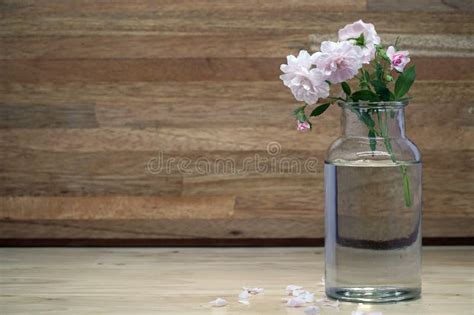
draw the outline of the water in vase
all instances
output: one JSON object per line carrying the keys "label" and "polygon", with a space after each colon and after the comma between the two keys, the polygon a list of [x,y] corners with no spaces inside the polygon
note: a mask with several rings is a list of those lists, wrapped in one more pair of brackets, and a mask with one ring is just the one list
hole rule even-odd
{"label": "water in vase", "polygon": [[[369,160],[358,161],[336,161],[325,163],[326,217],[326,235],[325,244],[326,266],[326,292],[328,296],[344,300],[363,302],[387,302],[419,297],[421,289],[421,163],[415,163]],[[404,185],[404,180],[409,182]]]}

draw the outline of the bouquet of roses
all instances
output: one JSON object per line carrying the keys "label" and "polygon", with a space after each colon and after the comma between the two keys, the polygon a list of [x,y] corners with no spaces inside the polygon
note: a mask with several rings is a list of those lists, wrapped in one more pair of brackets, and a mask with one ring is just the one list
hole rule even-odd
{"label": "bouquet of roses", "polygon": [[[300,51],[297,57],[291,55],[287,56],[287,64],[281,65],[281,71],[285,73],[279,77],[293,94],[296,100],[303,101],[304,105],[297,108],[294,112],[297,119],[297,130],[304,131],[311,129],[312,125],[306,114],[306,108],[311,105],[317,104],[320,99],[326,100],[318,105],[310,112],[310,117],[322,115],[333,102],[345,102],[362,123],[367,126],[370,149],[374,153],[377,143],[376,138],[382,139],[388,154],[393,163],[398,164],[391,144],[386,125],[381,118],[380,107],[386,102],[402,102],[407,99],[406,95],[415,80],[415,66],[404,69],[410,60],[408,51],[401,51],[397,49],[398,41],[386,49],[382,45],[373,25],[359,20],[340,29],[338,33],[339,42],[322,41],[320,51],[311,55],[305,50]],[[406,167],[400,164],[400,168],[403,178],[404,197],[406,206],[411,207],[411,199],[410,184]],[[343,94],[336,96],[330,96],[330,87],[340,83]],[[347,81],[354,78],[358,79],[358,90],[353,92]],[[363,108],[349,105],[367,103]],[[374,120],[372,114],[378,116],[378,126]]]}
{"label": "bouquet of roses", "polygon": [[[306,102],[303,106],[297,108],[294,113],[297,119],[297,130],[304,131],[311,129],[311,124],[305,112],[308,105],[315,105],[321,98],[326,100],[314,108],[309,116],[313,117],[321,115],[331,104],[337,101],[352,102],[361,102],[402,101],[406,100],[406,94],[415,80],[415,67],[412,66],[405,70],[405,66],[410,62],[408,51],[398,51],[397,42],[385,49],[380,40],[373,25],[360,20],[352,24],[347,25],[338,32],[339,42],[325,41],[321,42],[321,50],[311,55],[305,50],[301,50],[297,57],[291,55],[287,56],[287,64],[282,64],[280,68],[284,74],[279,77],[289,87],[296,100]],[[341,84],[343,95],[330,97],[330,87],[336,84]],[[359,89],[353,93],[347,81],[357,77]],[[362,121],[370,128],[371,121]]]}

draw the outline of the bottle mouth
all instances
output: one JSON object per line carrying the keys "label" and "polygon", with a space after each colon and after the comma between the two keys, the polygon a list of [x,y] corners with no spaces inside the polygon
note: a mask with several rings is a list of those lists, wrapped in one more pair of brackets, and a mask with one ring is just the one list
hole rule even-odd
{"label": "bottle mouth", "polygon": [[375,109],[400,109],[408,105],[408,100],[404,100],[406,101],[384,101],[376,102],[364,101],[352,102],[338,101],[338,105],[343,108],[352,108]]}

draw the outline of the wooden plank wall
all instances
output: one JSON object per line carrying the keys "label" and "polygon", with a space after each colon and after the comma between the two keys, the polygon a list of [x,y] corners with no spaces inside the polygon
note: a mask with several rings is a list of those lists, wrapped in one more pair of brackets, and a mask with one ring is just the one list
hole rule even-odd
{"label": "wooden plank wall", "polygon": [[[424,236],[432,238],[473,237],[474,155],[474,17],[472,1],[448,0],[319,0],[261,0],[149,0],[127,1],[1,0],[0,8],[0,236],[4,244],[24,240],[44,239],[93,240],[115,239],[128,240],[186,240],[199,239],[206,243],[225,240],[276,239],[317,239],[323,237],[323,163],[325,149],[339,134],[339,108],[331,108],[325,120],[317,121],[311,134],[296,134],[291,113],[296,105],[289,92],[279,81],[279,66],[288,54],[328,38],[334,39],[339,28],[360,18],[373,24],[387,42],[400,35],[404,46],[411,51],[418,70],[418,80],[412,92],[413,100],[407,111],[408,134],[421,147],[424,163]],[[270,160],[263,163],[267,170],[252,166],[243,174],[233,174],[218,164],[231,158],[237,164],[255,156],[271,158],[266,146],[273,142],[278,143],[278,158],[317,159],[315,171],[301,174],[269,172]],[[162,154],[163,160],[187,158],[194,166],[207,157],[209,170],[193,168],[185,174],[174,164],[167,173],[153,174],[146,170],[148,163]]]}

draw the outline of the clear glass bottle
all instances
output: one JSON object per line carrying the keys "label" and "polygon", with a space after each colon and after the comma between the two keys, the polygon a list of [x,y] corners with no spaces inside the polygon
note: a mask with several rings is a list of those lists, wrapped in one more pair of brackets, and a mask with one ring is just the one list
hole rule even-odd
{"label": "clear glass bottle", "polygon": [[406,137],[404,114],[407,102],[353,103],[342,102],[338,105],[342,108],[342,136],[331,145],[327,153],[325,164],[325,274],[326,294],[333,298],[356,302],[389,302],[417,298],[421,293],[421,230],[422,208],[422,169],[420,153],[415,144]]}

